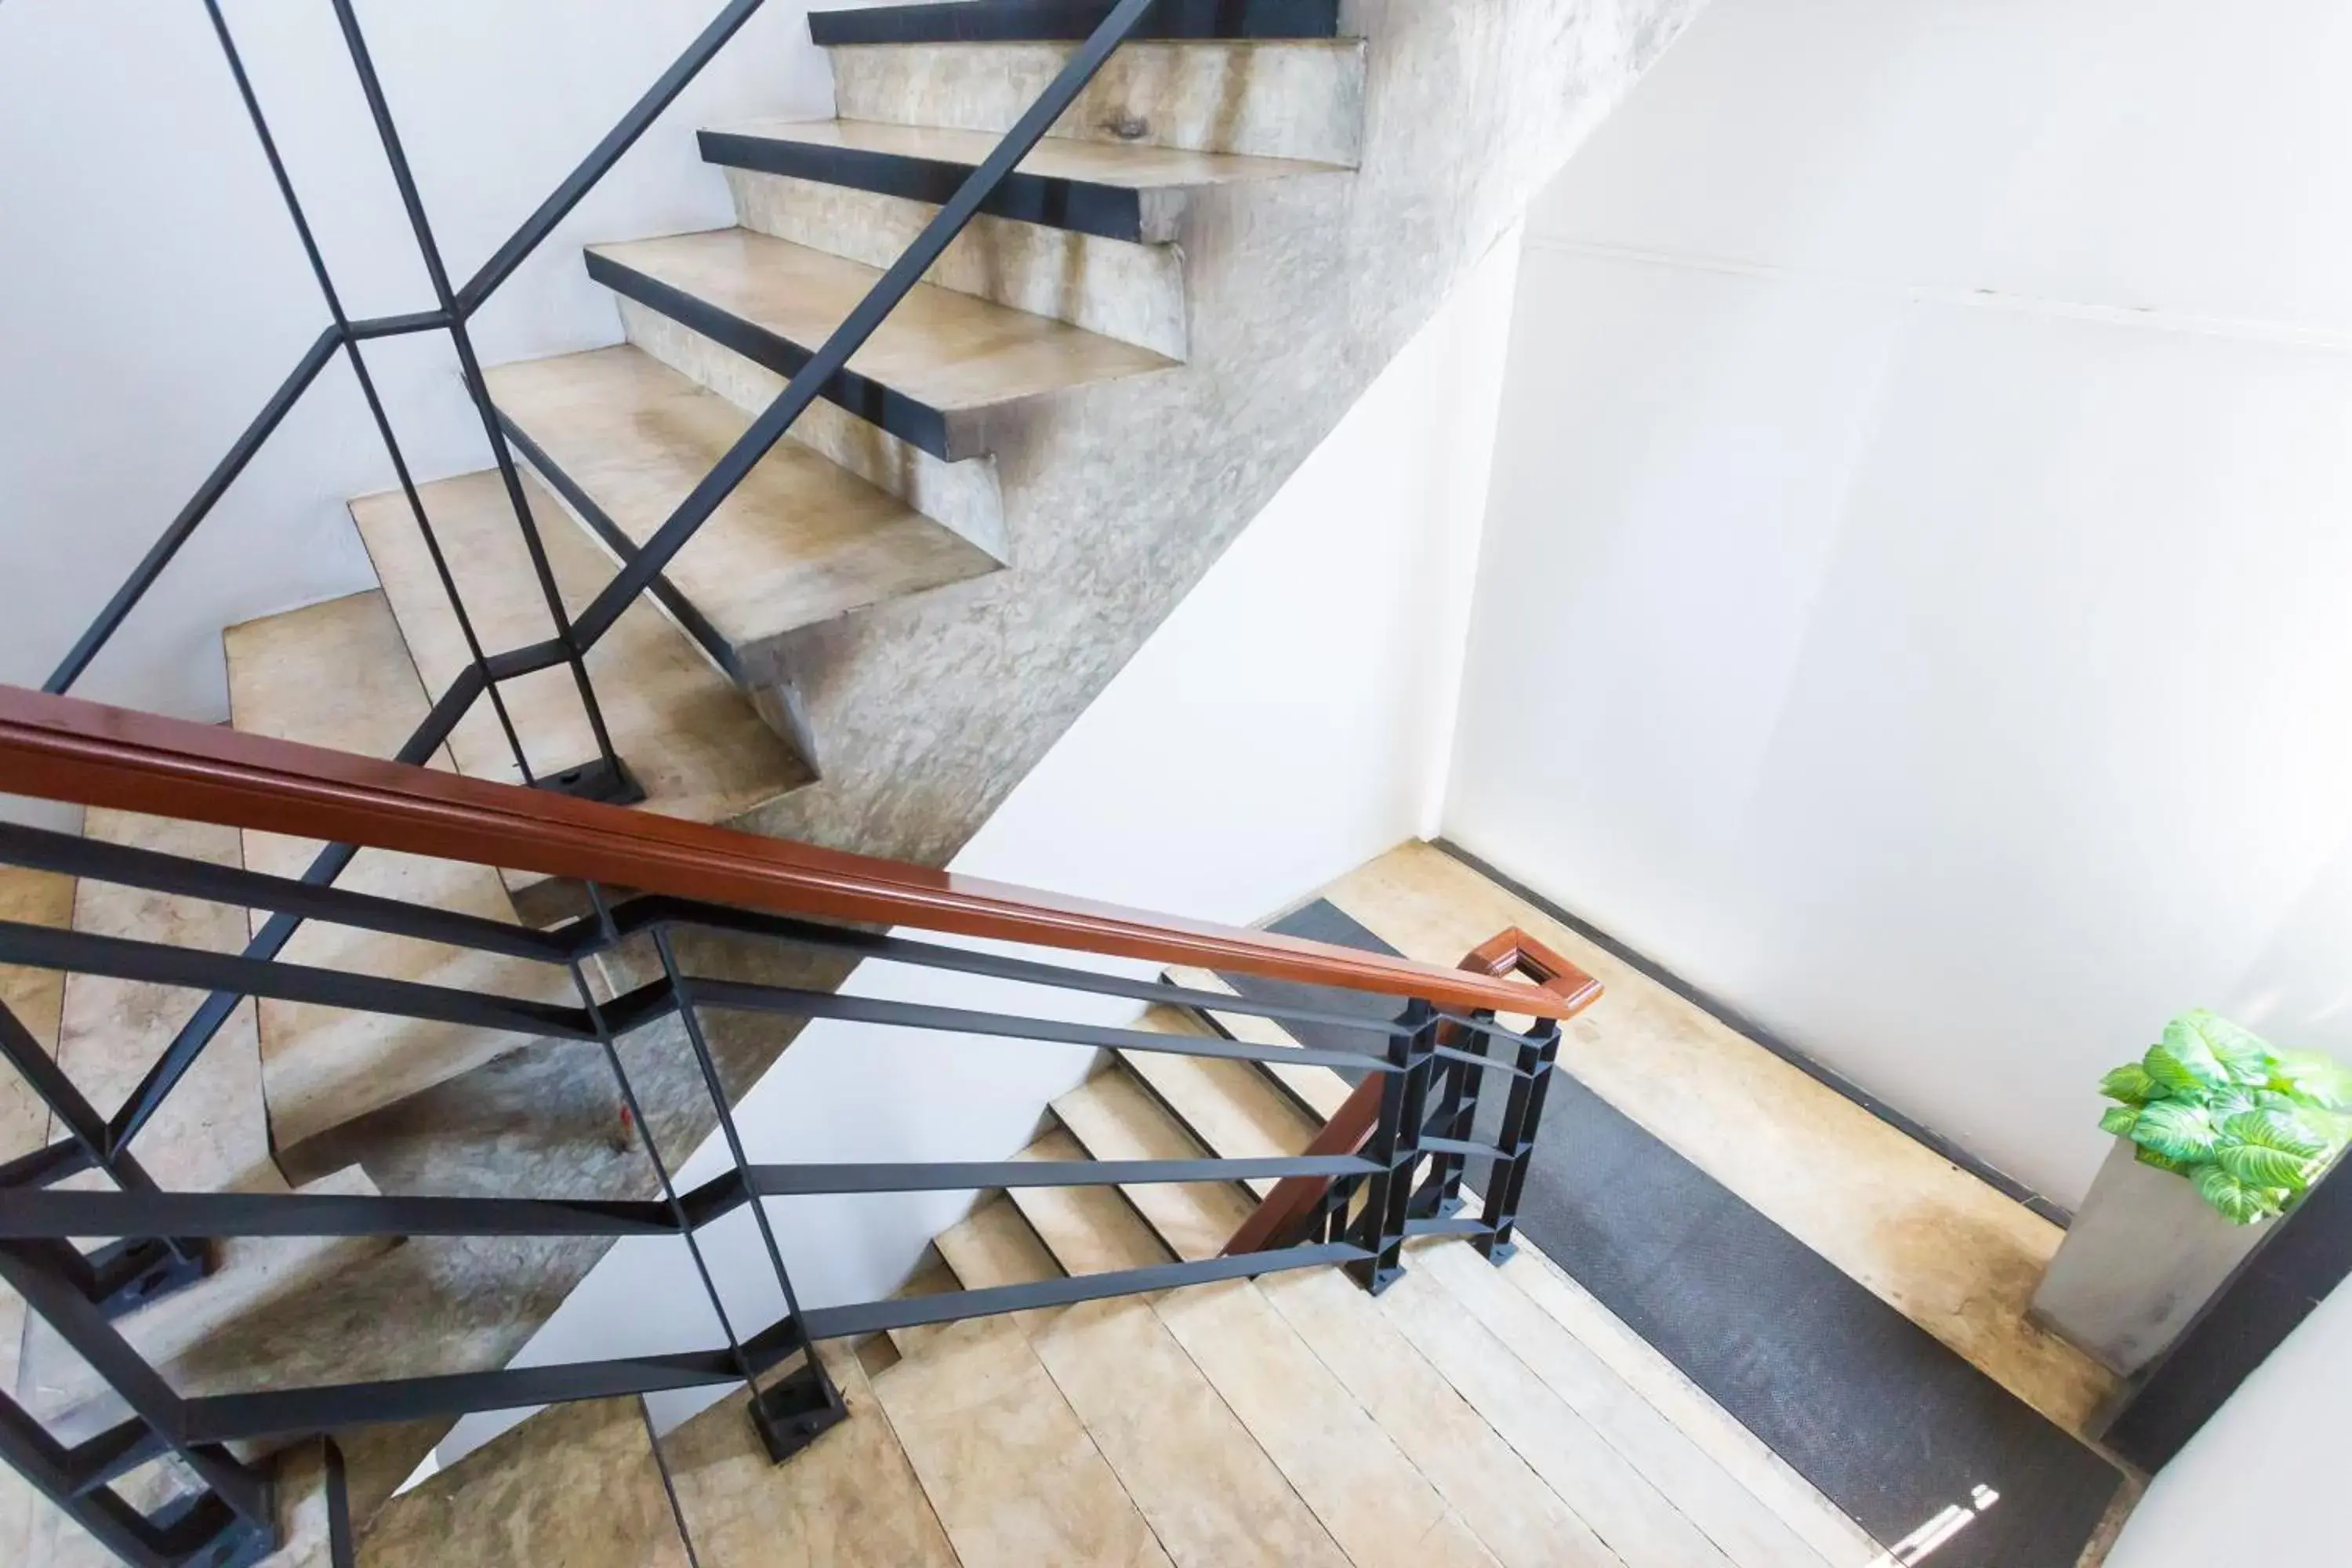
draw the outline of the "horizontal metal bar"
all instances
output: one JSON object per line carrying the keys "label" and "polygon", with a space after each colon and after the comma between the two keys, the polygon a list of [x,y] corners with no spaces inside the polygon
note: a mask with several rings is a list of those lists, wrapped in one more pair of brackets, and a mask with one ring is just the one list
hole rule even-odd
{"label": "horizontal metal bar", "polygon": [[666,1205],[636,1200],[480,1198],[408,1195],[135,1192],[0,1191],[0,1239],[173,1236],[192,1237],[480,1236],[544,1237],[676,1234]]}
{"label": "horizontal metal bar", "polygon": [[456,293],[459,310],[469,317],[553,230],[759,8],[762,0],[732,0],[511,236]]}
{"label": "horizontal metal bar", "polygon": [[561,638],[550,638],[518,648],[488,656],[485,662],[488,678],[499,681],[509,680],[568,663],[571,657],[570,649]]}
{"label": "horizontal metal bar", "polygon": [[1265,1158],[1140,1161],[1021,1161],[985,1163],[855,1163],[761,1165],[748,1167],[745,1179],[761,1197],[838,1194],[1055,1186],[1152,1184],[1308,1176],[1337,1177],[1374,1173],[1379,1167],[1359,1157],[1304,1155]]}
{"label": "horizontal metal bar", "polygon": [[1430,1236],[1445,1237],[1475,1237],[1491,1235],[1494,1228],[1476,1217],[1465,1215],[1447,1216],[1433,1216],[1407,1219],[1402,1232],[1408,1237]]}
{"label": "horizontal metal bar", "polygon": [[77,1496],[87,1495],[170,1451],[170,1441],[145,1422],[133,1417],[74,1447],[63,1456],[63,1465],[70,1479],[72,1493]]}
{"label": "horizontal metal bar", "polygon": [[446,329],[451,324],[453,318],[442,310],[436,310],[352,321],[349,324],[349,335],[355,342]]}
{"label": "horizontal metal bar", "polygon": [[82,1143],[68,1138],[0,1165],[0,1189],[40,1186],[61,1181],[98,1165],[91,1151]]}
{"label": "horizontal metal bar", "polygon": [[1454,1047],[1441,1046],[1433,1048],[1433,1055],[1441,1059],[1461,1062],[1474,1068],[1499,1072],[1507,1077],[1534,1077],[1534,1073],[1522,1071],[1511,1061],[1499,1058],[1491,1058]]}
{"label": "horizontal metal bar", "polygon": [[770,1013],[808,1018],[821,1017],[1042,1042],[1249,1061],[1317,1064],[1377,1072],[1402,1070],[1383,1060],[1350,1052],[1256,1045],[1220,1037],[1173,1035],[1151,1031],[1077,1024],[877,998],[689,977],[682,981],[693,1004],[722,1010]]}
{"label": "horizontal metal bar", "polygon": [[1360,1261],[1371,1256],[1361,1247],[1337,1243],[1272,1250],[1006,1286],[887,1300],[855,1306],[813,1309],[804,1314],[810,1339],[829,1339],[1157,1291],[1303,1268]]}
{"label": "horizontal metal bar", "polygon": [[277,1436],[300,1436],[357,1425],[446,1418],[479,1412],[741,1382],[737,1363],[728,1352],[716,1351],[403,1379],[194,1397],[184,1401],[179,1415],[184,1442],[226,1443]]}
{"label": "horizontal metal bar", "polygon": [[1517,1044],[1538,1044],[1538,1038],[1533,1035],[1514,1029],[1493,1019],[1484,1020],[1463,1014],[1440,1010],[1433,1015],[1436,1021],[1463,1029],[1474,1031]]}
{"label": "horizontal metal bar", "polygon": [[571,961],[569,944],[548,933],[514,924],[148,849],[0,822],[0,862],[230,905],[291,913],[340,925],[558,964]]}
{"label": "horizontal metal bar", "polygon": [[146,553],[46,681],[42,689],[55,695],[68,691],[108,642],[339,349],[343,339],[332,325],[322,331]]}
{"label": "horizontal metal bar", "polygon": [[1508,1152],[1497,1149],[1495,1145],[1459,1139],[1423,1135],[1410,1152],[1414,1155],[1443,1152],[1494,1160],[1510,1158]]}
{"label": "horizontal metal bar", "polygon": [[8,921],[0,921],[0,954],[28,966],[195,989],[207,989],[530,1035],[588,1040],[597,1038],[584,1013],[579,1009],[408,982]]}
{"label": "horizontal metal bar", "polygon": [[614,910],[622,936],[659,924],[689,923],[741,934],[761,936],[872,959],[1180,1007],[1210,1007],[1237,1015],[1354,1031],[1384,1038],[1403,1032],[1391,1021],[1318,1009],[1274,1004],[1035,960],[662,896],[631,899]]}

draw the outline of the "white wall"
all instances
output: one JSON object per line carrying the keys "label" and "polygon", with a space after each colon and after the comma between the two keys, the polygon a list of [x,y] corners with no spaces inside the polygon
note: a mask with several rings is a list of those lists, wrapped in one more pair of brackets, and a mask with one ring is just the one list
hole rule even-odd
{"label": "white wall", "polygon": [[[0,13],[0,542],[9,613],[0,618],[0,681],[37,686],[329,321],[201,6],[10,0]],[[462,282],[719,10],[718,0],[367,0],[358,7],[449,270]],[[350,371],[341,362],[327,371],[78,688],[79,694],[205,720],[226,715],[218,633],[226,624],[374,585],[342,502],[395,482]],[[730,223],[724,182],[695,158],[696,124],[732,114],[830,112],[830,80],[796,0],[772,0],[478,318],[478,347],[488,363],[619,342],[614,308],[581,268],[583,243]],[[225,8],[347,305],[358,316],[429,309],[432,296],[328,4],[229,0]],[[415,474],[429,479],[488,467],[489,454],[443,335],[373,345],[366,352]]]}
{"label": "white wall", "polygon": [[[1444,781],[1518,248],[1514,237],[1486,258],[953,863],[958,871],[1198,918],[1245,924],[1406,838],[1434,832]],[[820,1021],[807,1028],[741,1103],[740,1121],[752,1159],[775,1163],[1002,1160],[1029,1142],[1048,1100],[1087,1075],[1091,1051]],[[837,1304],[887,1296],[905,1279],[932,1236],[965,1213],[971,1193],[777,1201],[770,1208],[803,1304]],[[621,1241],[512,1364],[708,1347],[719,1342],[679,1242]],[[854,974],[846,992],[1115,1024],[1133,1019],[1137,1005],[871,964]],[[769,1266],[747,1213],[704,1233],[731,1315],[756,1327],[782,1310]],[[448,1463],[522,1416],[469,1417],[442,1447]],[[688,1184],[726,1169],[715,1138],[680,1174]],[[655,1401],[665,1425],[709,1402],[692,1394]]]}
{"label": "white wall", "polygon": [[2179,0],[1716,0],[1530,217],[1446,831],[1456,840],[1755,1016],[1891,1102],[2068,1205],[2079,1200],[2102,1154],[2093,1084],[2182,1006],[2212,1005],[2286,1042],[2352,1054],[2352,12],[2327,0],[2283,0],[2254,21]]}

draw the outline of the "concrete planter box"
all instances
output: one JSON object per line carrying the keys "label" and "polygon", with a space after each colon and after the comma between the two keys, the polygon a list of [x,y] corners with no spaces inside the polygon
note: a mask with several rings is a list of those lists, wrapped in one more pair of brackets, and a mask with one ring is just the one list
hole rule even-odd
{"label": "concrete planter box", "polygon": [[2068,1340],[2118,1373],[2133,1374],[2169,1347],[2241,1262],[2262,1242],[2276,1221],[2234,1226],[2206,1205],[2187,1179],[2137,1162],[2135,1144],[2118,1138],[2046,1272],[2031,1305],[2032,1321]]}

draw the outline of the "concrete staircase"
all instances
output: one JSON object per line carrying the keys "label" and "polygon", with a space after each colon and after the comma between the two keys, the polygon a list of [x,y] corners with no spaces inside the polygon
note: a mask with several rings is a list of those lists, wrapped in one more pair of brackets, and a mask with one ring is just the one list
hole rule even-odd
{"label": "concrete staircase", "polygon": [[[1415,1243],[1407,1278],[1377,1299],[1329,1269],[910,1330],[826,1350],[853,1417],[782,1468],[767,1462],[737,1394],[656,1441],[634,1401],[552,1410],[534,1417],[384,1509],[362,1543],[362,1563],[681,1563],[688,1540],[701,1564],[1214,1564],[1691,1568],[1863,1568],[1879,1548],[1531,1247],[1497,1270],[1461,1242]],[[1238,1184],[1035,1188],[984,1195],[969,1217],[942,1234],[908,1293],[1005,1285],[1213,1256],[1255,1201]],[[1267,1069],[1138,1053],[1118,1059],[1054,1105],[1048,1129],[1019,1156],[1037,1160],[1229,1157],[1301,1151],[1321,1117]],[[1144,1026],[1191,1032],[1200,1020],[1154,1009]],[[1170,1064],[1234,1070],[1145,1077]],[[660,1507],[665,1466],[678,1510]]]}
{"label": "concrete staircase", "polygon": [[[1700,0],[1265,1],[1238,7],[1167,6],[1173,34],[1129,44],[842,375],[586,660],[614,742],[657,812],[937,865],[955,853],[1677,32]],[[736,228],[590,247],[583,265],[615,299],[615,343],[488,372],[560,595],[576,612],[608,576],[616,540],[644,540],[1066,61],[1099,5],[1019,3],[975,39],[972,7],[905,6],[816,21],[834,64],[838,120],[712,126],[700,143],[735,195]],[[226,1160],[165,1178],[195,1189],[293,1182],[433,1193],[651,1189],[600,1059],[528,1037],[269,1002],[242,1009],[209,1055],[247,1074],[197,1141]],[[979,1476],[952,1477],[958,1443],[1027,1415],[954,1410],[939,1358],[969,1352],[1039,1392],[1077,1365],[1080,1322],[1182,1339],[1169,1302],[1066,1312],[1052,1350],[1038,1321],[971,1325],[847,1388],[891,1419],[852,1421],[812,1455],[750,1488],[855,1561],[920,1562],[931,1548],[994,1562],[1047,1526],[1145,1560],[1212,1561],[1172,1521],[1192,1505],[1125,1473],[1150,1445],[1112,1436],[1113,1406],[1093,1403],[1030,1435],[1066,1463],[1075,1513],[997,1534]],[[594,1262],[599,1245],[417,1238],[389,1249],[247,1247],[205,1286],[127,1321],[184,1393],[468,1370],[504,1363]],[[380,587],[226,629],[233,723],[241,731],[390,756],[469,657],[416,521],[397,492],[351,503]],[[1307,1068],[1273,1081],[1157,1060],[1089,1084],[1036,1153],[1230,1140],[1262,1153],[1296,1143],[1336,1101]],[[521,1562],[573,1561],[549,1542],[583,1521],[481,1480],[541,1451],[630,1452],[635,1406],[551,1412],[383,1513],[370,1552],[431,1538]],[[1191,1258],[1222,1244],[1244,1194],[1171,1188],[1109,1210],[1068,1194],[992,1211],[986,1224],[1031,1239],[990,1267],[1034,1268],[1160,1248]],[[481,471],[419,487],[441,553],[490,650],[549,636],[540,587],[497,474]],[[580,889],[522,874],[364,850],[338,885],[532,924],[577,910]],[[312,924],[285,952],[289,962],[568,1002],[560,973]],[[1284,1561],[1367,1561],[1380,1544],[1314,1481],[1233,1459],[1233,1530],[1262,1505]],[[76,1074],[142,1072],[194,998],[99,999],[94,981],[66,1000]],[[594,755],[570,672],[557,668],[500,689],[534,774],[558,777]],[[648,1029],[632,1069],[666,1151],[698,1143],[713,1118],[668,1025]],[[740,1414],[723,1405],[674,1437],[688,1518],[737,1507],[694,1478],[752,1462]],[[353,1484],[365,1518],[440,1435],[434,1424],[354,1436]],[[479,703],[430,764],[489,780],[519,777],[497,716]],[[39,1408],[87,1423],[104,1412],[31,1335],[16,1377]],[[929,1503],[905,1517],[814,1479],[895,1465]],[[792,1037],[772,1021],[714,1039],[730,1085],[748,1086]],[[293,876],[319,846],[251,832],[201,851]],[[1467,1542],[1450,1493],[1411,1538]],[[258,921],[212,906],[201,942],[232,945]],[[92,1064],[69,1019],[89,1006],[115,1060]],[[761,977],[829,986],[846,970],[814,962]],[[112,912],[149,937],[173,928],[163,910]],[[1275,1314],[1285,1287],[1217,1291]],[[941,1238],[948,1268],[982,1270],[962,1239]]]}

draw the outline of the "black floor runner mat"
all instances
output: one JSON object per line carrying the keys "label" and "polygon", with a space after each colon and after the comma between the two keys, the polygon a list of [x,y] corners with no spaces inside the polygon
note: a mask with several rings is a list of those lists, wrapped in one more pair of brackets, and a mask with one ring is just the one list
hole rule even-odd
{"label": "black floor runner mat", "polygon": [[[1538,1247],[1880,1542],[1892,1544],[1958,1523],[1921,1562],[1937,1568],[2073,1568],[2122,1481],[2119,1471],[1566,1074],[1550,1092],[1517,1223]],[[1273,924],[1273,931],[1379,952],[1394,951],[1328,902],[1319,900]],[[1230,973],[1224,980],[1250,998],[1376,1015],[1395,1009],[1355,994]],[[1370,1053],[1380,1039],[1359,1031],[1300,1026],[1290,1031],[1305,1044]],[[1492,1124],[1494,1107],[1482,1100],[1481,1121]]]}

